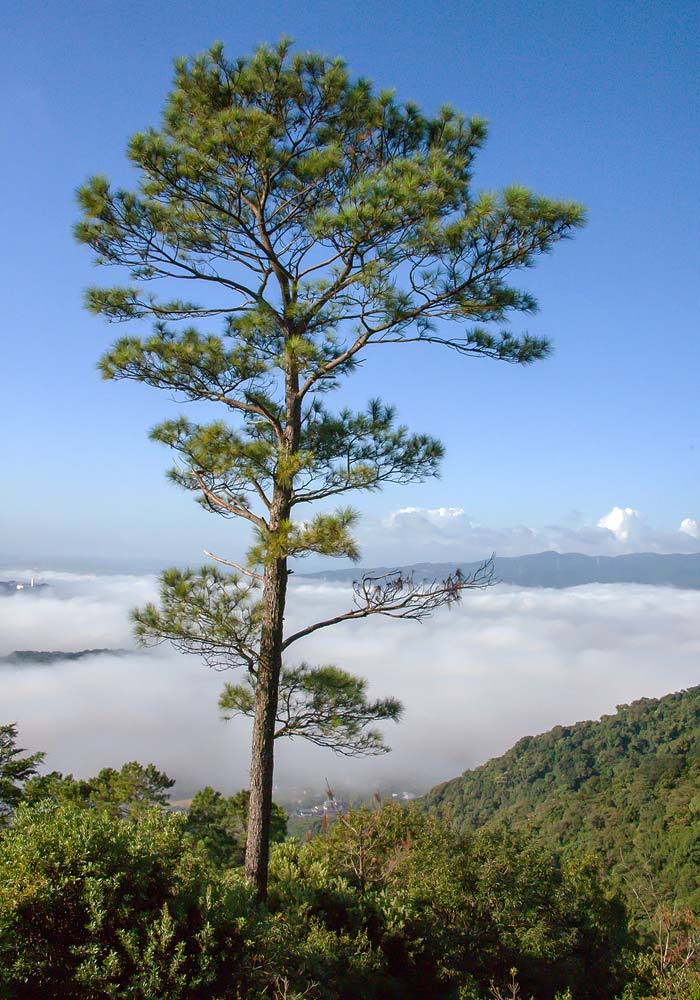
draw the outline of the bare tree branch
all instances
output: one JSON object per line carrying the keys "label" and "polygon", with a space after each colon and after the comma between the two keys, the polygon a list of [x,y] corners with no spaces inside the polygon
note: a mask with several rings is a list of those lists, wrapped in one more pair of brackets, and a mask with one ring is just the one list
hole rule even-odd
{"label": "bare tree branch", "polygon": [[415,580],[413,575],[403,575],[399,570],[376,576],[364,576],[353,584],[355,607],[347,612],[305,627],[284,640],[282,648],[286,649],[299,640],[317,631],[340,623],[364,618],[375,615],[422,622],[440,607],[449,606],[459,602],[464,591],[485,589],[495,583],[493,556],[478,567],[472,574],[465,576],[459,569],[444,580],[428,582]]}
{"label": "bare tree branch", "polygon": [[221,564],[228,566],[260,582],[264,580],[263,576],[248,567],[230,560],[225,559],[215,554],[208,550],[204,549],[204,554]]}

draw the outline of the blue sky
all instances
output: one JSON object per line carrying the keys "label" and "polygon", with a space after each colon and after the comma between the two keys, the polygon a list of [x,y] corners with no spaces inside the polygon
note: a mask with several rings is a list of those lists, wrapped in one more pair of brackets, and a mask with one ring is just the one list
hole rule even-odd
{"label": "blue sky", "polygon": [[[530,544],[565,538],[568,549],[597,523],[615,505],[644,514],[645,531],[610,536],[622,545],[670,548],[682,518],[700,519],[698,380],[700,349],[697,321],[699,128],[697,59],[700,19],[697,3],[457,3],[183,2],[26,2],[5,9],[1,179],[3,194],[3,363],[0,372],[2,443],[0,559],[116,558],[168,562],[195,558],[203,546],[239,553],[245,534],[206,515],[162,479],[169,456],[146,438],[151,425],[179,408],[147,387],[100,382],[94,364],[117,331],[82,310],[83,287],[116,275],[93,270],[89,252],[73,243],[74,189],[92,172],[129,182],[124,150],[129,134],[158,120],[175,55],[196,53],[218,37],[231,55],[245,54],[258,43],[291,34],[299,46],[345,57],[352,69],[431,111],[444,102],[490,121],[490,138],[477,164],[476,187],[493,188],[517,181],[548,195],[575,198],[588,207],[589,226],[525,277],[542,304],[540,314],[514,327],[554,338],[554,358],[526,370],[425,351],[377,352],[343,397],[355,406],[377,393],[396,404],[406,424],[441,436],[448,450],[441,480],[361,499],[366,562],[392,557],[391,544],[405,559],[429,556],[441,521],[460,522],[463,532],[436,536],[460,556],[495,538],[514,551],[522,524],[534,531]],[[429,514],[398,518],[391,513],[407,506]],[[461,515],[435,515],[442,507],[463,511]]]}

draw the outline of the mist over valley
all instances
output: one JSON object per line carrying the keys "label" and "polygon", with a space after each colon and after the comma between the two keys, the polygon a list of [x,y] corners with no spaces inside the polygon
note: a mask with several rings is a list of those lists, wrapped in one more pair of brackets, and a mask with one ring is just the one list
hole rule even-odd
{"label": "mist over valley", "polygon": [[[700,643],[696,625],[700,611],[700,592],[637,584],[592,584],[564,590],[498,585],[484,591],[467,593],[461,605],[443,610],[426,623],[374,620],[340,626],[302,640],[291,663],[334,664],[368,679],[372,697],[397,696],[406,706],[402,722],[384,727],[392,753],[368,759],[346,759],[300,741],[278,740],[277,796],[285,799],[307,788],[321,792],[328,780],[344,795],[369,795],[376,789],[421,792],[508,749],[518,738],[613,711],[616,705],[642,697],[655,697],[695,684]],[[183,799],[207,783],[229,793],[246,785],[249,723],[241,718],[226,722],[217,715],[217,699],[224,682],[241,678],[234,672],[210,670],[198,657],[180,654],[166,644],[147,650],[136,648],[129,623],[129,610],[157,597],[156,577],[43,572],[40,580],[49,585],[33,596],[0,596],[0,661],[6,717],[18,722],[22,746],[47,750],[46,768],[84,776],[131,759],[154,762],[178,781],[172,796]],[[353,598],[349,584],[292,577],[286,627],[291,629],[347,609]],[[32,661],[30,650],[54,653],[49,663]]]}

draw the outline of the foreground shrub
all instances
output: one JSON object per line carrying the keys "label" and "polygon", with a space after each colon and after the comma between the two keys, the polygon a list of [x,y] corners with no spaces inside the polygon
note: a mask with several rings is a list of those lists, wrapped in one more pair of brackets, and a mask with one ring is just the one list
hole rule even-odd
{"label": "foreground shrub", "polygon": [[255,962],[248,942],[256,927],[256,913],[247,887],[236,874],[216,875],[185,833],[183,818],[152,810],[136,822],[125,822],[99,810],[45,805],[20,809],[11,828],[3,837],[0,850],[0,992],[6,998],[76,998],[111,997],[162,998],[256,996]]}
{"label": "foreground shrub", "polygon": [[345,982],[335,971],[337,997],[455,997],[481,999],[510,980],[510,968],[516,968],[522,996],[548,1000],[570,989],[573,1000],[610,1000],[623,988],[629,943],[624,908],[617,898],[606,895],[593,865],[583,862],[562,863],[557,856],[521,837],[502,831],[460,839],[436,821],[395,805],[375,812],[362,809],[335,823],[328,834],[303,845],[286,844],[273,852],[271,908],[341,934],[364,940],[375,955],[382,973],[366,983],[364,992],[353,992],[355,971],[347,962]]}
{"label": "foreground shrub", "polygon": [[176,782],[151,763],[143,765],[135,760],[124,764],[119,770],[109,767],[104,768],[94,777],[87,779],[75,779],[71,774],[67,775],[55,771],[44,775],[31,777],[24,787],[21,801],[28,805],[46,802],[55,804],[82,805],[88,808],[102,810],[118,817],[135,818],[154,807],[165,807],[168,801],[169,791]]}
{"label": "foreground shrub", "polygon": [[257,907],[239,869],[213,865],[211,848],[194,842],[185,817],[150,809],[135,819],[120,818],[103,809],[45,802],[20,808],[0,841],[0,997],[91,1000],[103,996],[142,1000],[231,1000],[241,997],[299,1000],[485,1000],[512,996],[514,968],[521,1000],[611,1000],[622,993],[628,943],[624,910],[617,899],[606,894],[594,868],[585,862],[568,863],[520,836],[500,831],[460,839],[430,816],[396,806],[357,811],[338,820],[328,832],[307,843],[287,842],[273,846],[269,906]]}
{"label": "foreground shrub", "polygon": [[646,947],[637,957],[630,983],[624,993],[621,1000],[700,1000],[700,918],[689,908],[675,905],[661,904],[653,906],[638,893],[639,901],[647,917]]}

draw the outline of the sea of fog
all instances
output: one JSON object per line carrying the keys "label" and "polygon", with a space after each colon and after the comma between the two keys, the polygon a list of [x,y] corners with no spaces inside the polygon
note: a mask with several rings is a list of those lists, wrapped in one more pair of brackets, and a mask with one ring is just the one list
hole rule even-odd
{"label": "sea of fog", "polygon": [[[461,607],[440,611],[428,624],[373,619],[322,631],[293,647],[290,662],[332,663],[368,678],[372,696],[397,695],[405,704],[404,720],[385,731],[393,752],[380,758],[349,760],[299,742],[279,741],[276,774],[279,795],[304,786],[320,790],[326,780],[344,789],[370,793],[374,787],[422,790],[504,751],[520,737],[614,711],[616,705],[642,697],[654,697],[698,683],[700,656],[700,592],[636,585],[593,585],[564,590],[524,589],[501,586],[466,595]],[[197,657],[180,655],[165,645],[149,651],[135,650],[128,619],[129,609],[156,597],[155,576],[44,573],[40,578],[50,586],[40,592],[0,596],[0,657],[18,649],[71,650],[106,647],[133,649],[123,657],[95,657],[43,666],[0,666],[0,722],[17,722],[22,746],[47,751],[46,767],[85,776],[132,759],[151,761],[177,779],[176,794],[185,797],[206,783],[230,792],[246,784],[250,724],[243,720],[221,721],[216,698],[224,681],[237,675],[212,672]],[[350,588],[306,580],[291,585],[287,624],[292,629],[350,606]],[[4,578],[29,576],[21,567],[3,573]]]}

